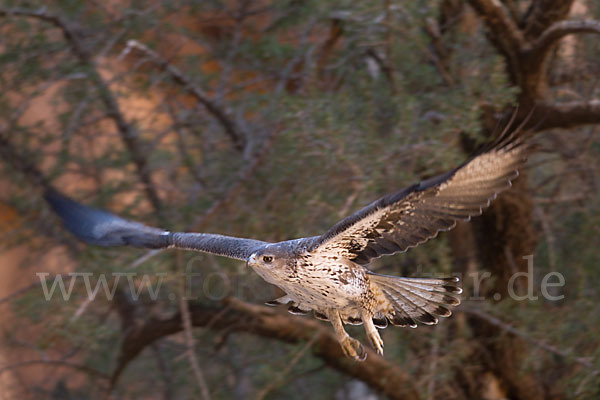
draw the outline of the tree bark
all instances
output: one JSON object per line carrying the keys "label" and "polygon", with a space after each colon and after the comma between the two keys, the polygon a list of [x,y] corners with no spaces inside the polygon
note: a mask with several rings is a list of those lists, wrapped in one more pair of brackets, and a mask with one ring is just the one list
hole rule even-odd
{"label": "tree bark", "polygon": [[[600,122],[600,101],[594,100],[559,104],[549,97],[548,58],[558,41],[569,33],[600,33],[600,22],[591,20],[577,21],[566,21],[573,0],[534,0],[528,10],[521,18],[517,10],[511,9],[503,2],[491,0],[468,0],[486,28],[488,38],[505,60],[507,73],[512,84],[520,88],[515,126],[528,120],[524,127],[536,132],[554,128],[564,128]],[[477,294],[490,301],[501,301],[507,298],[510,279],[516,272],[527,272],[527,261],[522,257],[533,254],[537,240],[533,227],[532,201],[526,175],[522,174],[511,190],[499,197],[483,215],[450,234],[450,243],[455,259],[455,266],[468,277],[474,268],[479,267],[479,274],[490,272],[490,279],[484,280]],[[537,376],[522,370],[523,356],[528,345],[520,338],[503,334],[496,326],[480,318],[466,315],[466,322],[477,343],[473,345],[470,371],[477,370],[475,375],[465,370],[457,371],[457,378],[469,398],[483,398],[486,389],[476,382],[486,375],[499,385],[505,397],[513,399],[543,399],[549,395]],[[497,118],[482,120],[483,132],[493,132]],[[511,115],[516,110],[509,108],[504,115]],[[464,149],[469,153],[474,150],[468,146]],[[471,256],[463,260],[465,254]]]}
{"label": "tree bark", "polygon": [[[189,309],[193,327],[203,327],[216,331],[248,333],[289,343],[308,342],[314,340],[310,348],[313,355],[320,358],[330,367],[340,372],[363,381],[376,390],[392,399],[419,399],[419,394],[410,376],[399,367],[385,360],[368,347],[368,359],[364,362],[356,362],[344,356],[339,344],[335,339],[327,325],[312,319],[293,317],[280,309],[250,304],[233,298],[227,298],[222,306],[208,306],[190,302]],[[142,350],[163,337],[181,332],[183,328],[181,314],[177,313],[173,317],[165,319],[149,319],[143,324],[126,331],[121,347],[117,365],[111,379],[111,388],[115,385],[128,364],[140,354]],[[316,340],[312,339],[317,335]]]}

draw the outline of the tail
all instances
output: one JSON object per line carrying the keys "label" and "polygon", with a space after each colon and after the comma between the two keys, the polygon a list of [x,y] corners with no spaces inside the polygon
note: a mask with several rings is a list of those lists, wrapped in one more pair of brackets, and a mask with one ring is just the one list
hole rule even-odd
{"label": "tail", "polygon": [[416,328],[416,321],[429,325],[437,324],[439,317],[449,317],[452,313],[446,306],[455,306],[461,303],[457,295],[463,291],[458,285],[459,277],[445,278],[410,278],[389,276],[369,273],[370,282],[382,291],[387,301],[382,312],[391,324],[399,326],[408,326]]}

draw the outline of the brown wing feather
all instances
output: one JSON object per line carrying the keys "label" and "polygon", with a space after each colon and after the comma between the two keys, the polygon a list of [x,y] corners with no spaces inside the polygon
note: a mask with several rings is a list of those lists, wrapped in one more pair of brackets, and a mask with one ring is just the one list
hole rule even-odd
{"label": "brown wing feather", "polygon": [[360,264],[366,264],[373,258],[388,254],[405,251],[434,237],[441,231],[452,229],[458,220],[465,220],[480,214],[500,192],[510,187],[512,182],[518,175],[518,169],[523,165],[530,150],[530,146],[512,138],[508,140],[500,140],[492,147],[482,152],[452,171],[414,185],[384,197],[374,202],[338,223],[322,236],[315,240],[309,252],[333,254],[351,259]]}

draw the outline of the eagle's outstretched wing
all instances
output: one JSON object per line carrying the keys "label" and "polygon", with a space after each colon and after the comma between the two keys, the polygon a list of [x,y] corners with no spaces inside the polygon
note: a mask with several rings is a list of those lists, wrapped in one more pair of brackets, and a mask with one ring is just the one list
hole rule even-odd
{"label": "eagle's outstretched wing", "polygon": [[339,222],[312,243],[308,248],[309,252],[336,255],[348,258],[359,264],[366,265],[372,258],[404,251],[420,244],[434,237],[441,231],[452,229],[458,220],[465,220],[480,214],[500,192],[510,187],[512,182],[518,175],[518,170],[525,162],[531,146],[509,136],[498,140],[488,148],[453,170],[446,173],[410,186],[400,191],[386,196],[374,202]]}
{"label": "eagle's outstretched wing", "polygon": [[215,234],[195,233],[174,233],[124,219],[107,212],[80,204],[53,190],[48,190],[44,196],[47,201],[64,222],[65,227],[77,237],[89,243],[102,246],[129,246],[154,249],[172,247],[199,251],[241,260],[246,260],[252,253],[269,243],[250,239],[232,237]]}

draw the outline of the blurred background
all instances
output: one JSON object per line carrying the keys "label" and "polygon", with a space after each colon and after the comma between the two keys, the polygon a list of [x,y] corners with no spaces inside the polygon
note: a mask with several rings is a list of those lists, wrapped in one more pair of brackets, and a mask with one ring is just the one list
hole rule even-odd
{"label": "blurred background", "polygon": [[[0,10],[0,399],[385,399],[596,399],[600,397],[600,196],[598,192],[600,169],[600,3],[592,0],[280,1],[1,1]],[[66,233],[41,196],[49,185],[81,202],[168,230],[193,230],[276,241],[320,234],[343,217],[380,196],[445,171],[466,159],[487,138],[507,125],[510,117],[533,132],[538,148],[512,189],[499,197],[485,214],[409,252],[376,260],[370,269],[390,275],[419,276],[440,272],[462,275],[465,293],[452,318],[415,329],[390,327],[381,332],[387,346],[384,359],[372,353],[364,364],[345,359],[332,338],[328,324],[261,305],[280,293],[239,262],[189,252],[87,247]],[[112,293],[89,297],[83,277],[95,288],[103,275]],[[365,341],[362,327],[349,327],[351,334]],[[69,296],[62,296],[56,278],[61,277]]]}

